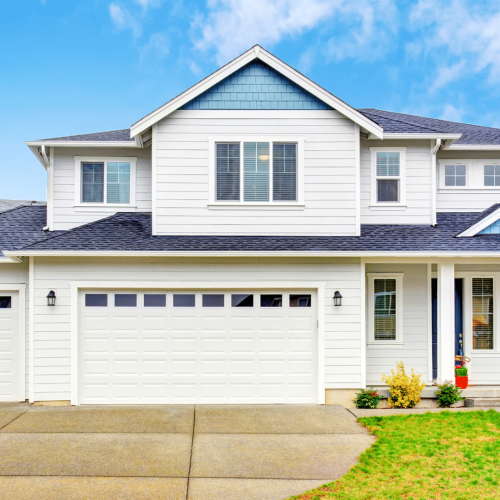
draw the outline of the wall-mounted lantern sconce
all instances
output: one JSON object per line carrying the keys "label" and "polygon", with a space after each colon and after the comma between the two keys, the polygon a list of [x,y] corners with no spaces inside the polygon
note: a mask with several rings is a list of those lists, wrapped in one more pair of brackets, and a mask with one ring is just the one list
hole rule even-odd
{"label": "wall-mounted lantern sconce", "polygon": [[335,291],[333,298],[335,307],[336,306],[341,306],[342,304],[342,296],[340,292],[339,291]]}
{"label": "wall-mounted lantern sconce", "polygon": [[50,306],[55,306],[56,296],[55,292],[52,290],[48,293],[47,298],[47,305]]}

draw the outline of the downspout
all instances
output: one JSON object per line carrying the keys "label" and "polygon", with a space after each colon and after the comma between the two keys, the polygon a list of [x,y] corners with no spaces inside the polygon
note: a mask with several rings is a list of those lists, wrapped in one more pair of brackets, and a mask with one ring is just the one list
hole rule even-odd
{"label": "downspout", "polygon": [[437,187],[436,183],[437,177],[437,152],[440,148],[442,143],[442,139],[438,138],[435,145],[431,150],[431,225],[436,228],[437,224]]}

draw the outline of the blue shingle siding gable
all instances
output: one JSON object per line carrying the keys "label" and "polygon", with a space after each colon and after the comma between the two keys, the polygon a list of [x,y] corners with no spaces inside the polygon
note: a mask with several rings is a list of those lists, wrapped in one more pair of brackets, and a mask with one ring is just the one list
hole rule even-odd
{"label": "blue shingle siding gable", "polygon": [[307,110],[315,109],[325,110],[332,109],[329,105],[320,100],[268,66],[258,61],[254,61],[240,69],[180,108],[184,110],[215,109],[251,110],[256,109],[269,110],[273,109],[284,110],[292,109]]}
{"label": "blue shingle siding gable", "polygon": [[500,220],[498,220],[488,226],[478,233],[479,235],[486,234],[500,234]]}

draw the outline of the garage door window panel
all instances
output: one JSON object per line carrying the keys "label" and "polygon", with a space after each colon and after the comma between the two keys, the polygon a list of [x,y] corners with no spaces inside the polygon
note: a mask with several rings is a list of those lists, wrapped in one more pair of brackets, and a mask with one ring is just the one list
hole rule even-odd
{"label": "garage door window panel", "polygon": [[152,308],[161,307],[166,307],[166,294],[145,294],[144,297],[144,307],[148,308],[149,307],[154,307]]}
{"label": "garage door window panel", "polygon": [[195,298],[195,294],[174,294],[173,297],[173,306],[177,308],[186,307],[190,308],[194,308],[195,306],[196,299]]}
{"label": "garage door window panel", "polygon": [[231,306],[234,307],[253,307],[254,303],[254,298],[253,294],[232,294],[231,297]]}
{"label": "garage door window panel", "polygon": [[261,294],[260,297],[260,305],[262,308],[281,307],[283,302],[281,294]]}
{"label": "garage door window panel", "polygon": [[290,307],[311,307],[311,295],[309,294],[290,294],[290,298],[289,301]]}
{"label": "garage door window panel", "polygon": [[115,294],[115,307],[137,307],[137,295],[135,294]]}
{"label": "garage door window panel", "polygon": [[0,296],[0,309],[10,309],[12,306],[12,300],[11,296]]}
{"label": "garage door window panel", "polygon": [[224,294],[203,294],[202,297],[202,307],[207,308],[215,308],[224,307],[225,302],[224,298]]}
{"label": "garage door window panel", "polygon": [[107,307],[108,305],[108,295],[106,294],[85,294],[85,306],[88,307]]}

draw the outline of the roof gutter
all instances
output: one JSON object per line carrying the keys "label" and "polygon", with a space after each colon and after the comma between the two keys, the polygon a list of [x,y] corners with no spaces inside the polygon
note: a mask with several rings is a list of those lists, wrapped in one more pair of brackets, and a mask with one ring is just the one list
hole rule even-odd
{"label": "roof gutter", "polygon": [[105,147],[136,148],[140,148],[135,140],[132,141],[26,141],[26,143],[31,150],[33,146],[34,147],[48,146],[59,147]]}

